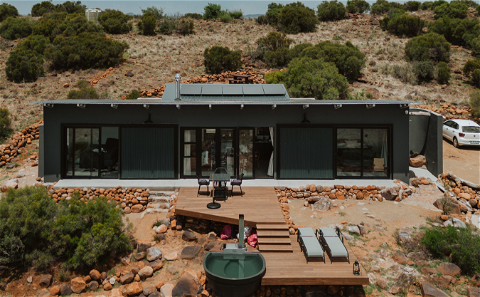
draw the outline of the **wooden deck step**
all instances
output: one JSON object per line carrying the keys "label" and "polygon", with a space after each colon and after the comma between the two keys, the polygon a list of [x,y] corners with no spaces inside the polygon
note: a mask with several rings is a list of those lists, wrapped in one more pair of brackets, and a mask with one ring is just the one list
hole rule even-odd
{"label": "wooden deck step", "polygon": [[257,234],[258,238],[263,237],[282,237],[289,238],[290,235],[289,234],[288,230],[258,230],[257,228]]}
{"label": "wooden deck step", "polygon": [[259,247],[260,252],[293,252],[292,246],[290,244],[288,245],[284,245],[266,244],[260,244]]}
{"label": "wooden deck step", "polygon": [[258,238],[258,242],[260,245],[267,244],[280,244],[289,245],[291,244],[291,240],[289,238],[281,237],[283,238],[266,237],[268,238],[263,237],[259,237],[261,238]]}
{"label": "wooden deck step", "polygon": [[284,224],[257,224],[256,228],[258,229],[256,230],[289,230],[288,226]]}

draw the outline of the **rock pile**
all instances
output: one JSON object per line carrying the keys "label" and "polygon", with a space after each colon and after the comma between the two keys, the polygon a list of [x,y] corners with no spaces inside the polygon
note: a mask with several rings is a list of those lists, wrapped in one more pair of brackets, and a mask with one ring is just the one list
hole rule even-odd
{"label": "rock pile", "polygon": [[345,186],[339,185],[329,186],[313,185],[301,186],[297,188],[291,187],[278,187],[275,189],[277,193],[277,197],[296,198],[303,198],[312,203],[319,201],[321,198],[325,198],[343,200],[347,199],[370,200],[383,201],[384,199],[389,200],[394,200],[399,201],[404,199],[414,192],[412,188],[402,182],[397,180],[396,182],[399,186],[391,187],[378,187],[373,185],[367,186]]}
{"label": "rock pile", "polygon": [[48,190],[48,193],[56,203],[62,200],[70,200],[75,192],[78,192],[80,196],[80,200],[86,202],[102,196],[106,197],[108,200],[115,201],[116,205],[124,210],[125,214],[143,212],[148,206],[149,199],[150,194],[150,190],[142,188],[132,188],[122,189],[120,185],[115,188],[108,189],[98,188],[65,188],[55,189],[51,186]]}
{"label": "rock pile", "polygon": [[353,19],[352,25],[365,25],[372,26],[370,25],[378,26],[380,25],[379,21],[374,16],[366,14],[355,12],[357,13],[348,13],[347,18],[352,19]]}
{"label": "rock pile", "polygon": [[[438,107],[426,104],[415,106],[417,108],[426,109],[440,114],[446,117],[446,119],[459,118],[467,119],[471,118],[471,114],[472,110],[469,106],[460,106],[454,103],[443,102]],[[479,122],[479,119],[471,119]]]}
{"label": "rock pile", "polygon": [[[22,148],[26,146],[27,144],[31,144],[34,139],[39,139],[39,126],[43,123],[43,119],[41,121],[26,128],[16,133],[11,137],[6,144],[0,146],[0,167],[7,165],[8,166],[13,160],[17,156],[22,153]],[[37,160],[37,155],[33,154],[29,159]],[[38,160],[37,162],[33,162],[32,166],[38,166]]]}
{"label": "rock pile", "polygon": [[465,213],[469,211],[473,212],[476,209],[480,209],[480,185],[477,185],[464,180],[450,173],[444,173],[439,176],[439,181],[446,186],[446,189],[449,196],[460,205],[460,211]]}

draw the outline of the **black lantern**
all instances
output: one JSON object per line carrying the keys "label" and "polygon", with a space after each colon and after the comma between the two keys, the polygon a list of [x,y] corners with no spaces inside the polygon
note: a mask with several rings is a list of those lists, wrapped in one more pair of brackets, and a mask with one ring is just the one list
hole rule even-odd
{"label": "black lantern", "polygon": [[353,274],[356,275],[360,275],[360,268],[359,263],[356,259],[353,265]]}

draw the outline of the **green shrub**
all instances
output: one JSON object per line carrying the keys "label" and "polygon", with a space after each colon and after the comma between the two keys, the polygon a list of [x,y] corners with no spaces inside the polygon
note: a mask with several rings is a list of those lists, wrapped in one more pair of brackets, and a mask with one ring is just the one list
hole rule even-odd
{"label": "green shrub", "polygon": [[278,16],[278,25],[280,30],[286,33],[291,34],[296,34],[302,32],[313,32],[316,30],[316,26],[319,22],[314,10],[305,6],[305,5],[299,2],[288,4],[283,8]]}
{"label": "green shrub", "polygon": [[54,13],[45,13],[33,28],[32,35],[42,35],[48,37],[52,42],[56,37],[61,35],[65,37],[77,35],[84,32],[94,32],[103,33],[103,27],[87,20],[84,14],[72,14],[70,15],[65,12],[58,12]]}
{"label": "green shrub", "polygon": [[79,80],[77,83],[78,90],[73,89],[72,91],[71,89],[67,95],[67,99],[100,99],[100,97],[94,88],[89,86],[88,82],[84,80]]}
{"label": "green shrub", "polygon": [[266,24],[267,23],[273,26],[278,26],[279,16],[281,12],[285,5],[274,3],[273,2],[268,5],[268,9],[265,15],[266,20]]}
{"label": "green shrub", "polygon": [[241,19],[243,16],[243,12],[240,10],[236,10],[232,11],[228,11],[228,14],[234,19]]}
{"label": "green shrub", "polygon": [[469,104],[472,109],[472,115],[476,117],[480,118],[480,91],[478,90],[474,90],[470,95],[470,99]]}
{"label": "green shrub", "polygon": [[68,14],[80,14],[84,15],[85,14],[86,6],[81,4],[81,1],[75,1],[77,2],[71,1],[67,1],[61,4],[57,4],[55,7],[55,11],[58,12],[65,12]]}
{"label": "green shrub", "polygon": [[153,14],[146,14],[142,17],[141,22],[142,20],[142,34],[145,35],[155,35],[156,23],[157,25],[155,17]]}
{"label": "green shrub", "polygon": [[194,23],[191,19],[190,21],[182,19],[179,23],[176,29],[177,33],[180,34],[184,36],[188,35],[195,34],[194,25]]}
{"label": "green shrub", "polygon": [[41,55],[34,51],[20,48],[18,48],[11,51],[7,61],[5,70],[8,79],[15,82],[21,82],[23,81],[28,82],[35,81],[39,77],[44,75],[44,70],[43,65],[44,61],[42,55]]}
{"label": "green shrub", "polygon": [[346,42],[345,45],[329,42],[331,41],[325,41],[313,46],[305,48],[300,54],[300,57],[308,57],[314,59],[322,59],[326,62],[330,62],[334,63],[339,73],[346,77],[349,80],[354,80],[361,76],[360,71],[365,65],[365,55],[355,46],[349,42]]}
{"label": "green shrub", "polygon": [[419,9],[422,10],[430,10],[434,9],[433,2],[431,1],[426,1],[422,3],[421,4]]}
{"label": "green shrub", "polygon": [[392,34],[403,37],[403,36],[412,37],[422,34],[422,30],[425,25],[425,21],[418,17],[405,13],[404,14],[389,20],[387,24],[387,30]]}
{"label": "green shrub", "polygon": [[432,61],[428,60],[426,61],[418,61],[414,63],[414,67],[413,70],[419,81],[424,81],[424,80],[428,81],[434,78],[434,66]]}
{"label": "green shrub", "polygon": [[434,32],[443,35],[446,39],[449,42],[456,45],[464,46],[473,48],[473,40],[480,35],[480,27],[479,23],[477,19],[452,19],[448,17],[444,17],[437,20],[429,25],[429,32]]}
{"label": "green shrub", "polygon": [[365,13],[369,11],[370,11],[370,5],[367,1],[363,0],[348,0],[347,3],[346,10],[350,13]]}
{"label": "green shrub", "polygon": [[220,20],[221,21],[225,23],[228,23],[233,20],[233,18],[229,13],[225,11],[221,11],[218,17]]}
{"label": "green shrub", "polygon": [[290,50],[285,47],[281,47],[283,48],[279,48],[274,51],[270,51],[266,52],[263,61],[270,67],[276,68],[279,67],[283,67],[287,65],[290,61]]}
{"label": "green shrub", "polygon": [[100,68],[108,68],[119,64],[122,59],[122,54],[129,46],[124,42],[119,42],[110,38],[106,38],[104,34],[94,33],[88,33],[84,32],[77,36],[67,37],[57,37],[52,43],[52,47],[47,48],[45,55],[51,62],[51,67],[58,70],[71,69]]}
{"label": "green shrub", "polygon": [[447,63],[443,62],[439,62],[438,64],[437,77],[437,81],[441,84],[447,84],[450,78],[450,69]]}
{"label": "green shrub", "polygon": [[4,3],[0,5],[0,22],[2,22],[8,18],[9,17],[15,17],[19,16],[18,10],[13,6],[9,4],[5,3]]}
{"label": "green shrub", "polygon": [[164,16],[164,12],[162,8],[158,8],[154,6],[143,9],[141,9],[142,13],[142,15],[153,15],[153,17],[157,20],[159,20],[163,18]]}
{"label": "green shrub", "polygon": [[105,31],[110,34],[124,34],[130,32],[132,29],[132,24],[127,22],[133,17],[126,15],[122,12],[117,10],[113,10],[107,9],[101,15],[98,19],[99,22],[103,27]]}
{"label": "green shrub", "polygon": [[10,127],[11,123],[10,115],[8,109],[4,108],[0,108],[0,138],[5,138],[9,136],[9,135],[12,131],[11,126]]}
{"label": "green shrub", "polygon": [[55,8],[55,6],[52,2],[48,1],[43,1],[43,2],[35,4],[32,8],[31,10],[31,14],[34,18],[35,17],[43,16],[43,14],[48,13],[54,12]]}
{"label": "green shrub", "polygon": [[415,37],[408,41],[405,47],[405,56],[407,60],[414,61],[425,61],[430,60],[438,62],[441,61],[448,62],[450,54],[450,43],[447,42],[444,36],[436,33],[429,33],[422,36]]}
{"label": "green shrub", "polygon": [[322,100],[326,99],[331,100],[344,98],[348,98],[348,82],[345,77],[338,73],[338,70],[333,63],[326,62],[322,60],[316,60],[306,57],[302,58],[296,58],[289,63],[284,82],[290,96],[300,98],[314,97],[318,100]]}
{"label": "green shrub", "polygon": [[269,84],[279,84],[284,83],[285,79],[285,71],[271,71],[273,72],[266,73],[265,76],[265,81]]}
{"label": "green shrub", "polygon": [[333,1],[323,1],[317,8],[317,14],[320,21],[333,21],[340,20],[345,18],[346,10],[344,4],[335,0],[331,0]]}
{"label": "green shrub", "polygon": [[456,0],[453,2],[457,2],[464,3],[467,7],[471,7],[476,9],[476,8],[480,7],[480,6],[476,1],[472,0]]}
{"label": "green shrub", "polygon": [[21,43],[17,45],[17,49],[21,49],[30,50],[35,52],[43,56],[46,49],[50,43],[49,39],[47,37],[40,35],[30,35],[26,40]]}
{"label": "green shrub", "polygon": [[435,17],[435,19],[444,18],[444,17],[457,18],[461,19],[466,18],[466,17],[468,13],[468,6],[464,3],[457,1],[453,1],[449,3],[445,3],[439,6],[434,9]]}
{"label": "green shrub", "polygon": [[395,8],[399,8],[404,9],[404,6],[398,3],[390,2],[389,2],[386,0],[377,0],[371,7],[371,13],[375,15],[381,15],[387,13],[390,9]]}
{"label": "green shrub", "polygon": [[424,235],[421,240],[421,245],[428,249],[431,254],[435,257],[444,260],[450,260],[461,268],[462,272],[468,275],[472,275],[476,273],[480,272],[480,238],[476,233],[475,235],[470,227],[457,229],[451,225],[445,228],[434,227],[426,230]]}
{"label": "green shrub", "polygon": [[205,49],[204,54],[204,65],[207,73],[216,74],[221,73],[225,71],[234,71],[239,70],[242,64],[241,59],[241,55],[240,51],[231,51],[228,47],[215,46]]}
{"label": "green shrub", "polygon": [[141,97],[141,92],[138,90],[133,90],[127,95],[126,99],[134,100]]}
{"label": "green shrub", "polygon": [[208,20],[215,20],[220,17],[221,11],[221,5],[217,4],[208,3],[208,5],[204,7],[204,10],[203,19]]}
{"label": "green shrub", "polygon": [[158,32],[165,35],[172,35],[175,30],[177,26],[177,21],[173,18],[169,17],[165,17],[163,21],[160,22]]}
{"label": "green shrub", "polygon": [[27,37],[27,36],[31,35],[34,24],[33,20],[29,18],[14,18],[10,17],[3,21],[0,25],[0,37],[11,40]]}
{"label": "green shrub", "polygon": [[256,18],[256,22],[261,25],[268,24],[268,22],[266,16],[262,15],[261,15]]}
{"label": "green shrub", "polygon": [[278,32],[272,31],[264,37],[260,38],[256,41],[258,45],[264,45],[265,47],[268,51],[274,51],[280,48],[284,47],[289,48],[289,46],[293,43],[292,39],[288,38],[286,34],[282,32]]}
{"label": "green shrub", "polygon": [[410,11],[418,11],[420,9],[421,3],[422,2],[416,1],[409,1],[405,3],[405,10]]}
{"label": "green shrub", "polygon": [[464,66],[463,71],[464,76],[470,77],[470,78],[472,82],[475,86],[480,87],[480,60],[478,59],[473,59],[475,60],[470,60],[466,62]]}
{"label": "green shrub", "polygon": [[75,193],[70,201],[64,200],[57,204],[49,197],[45,188],[27,187],[17,190],[11,190],[0,200],[0,250],[8,252],[0,254],[0,264],[9,266],[26,267],[32,266],[42,269],[47,269],[52,264],[59,261],[63,261],[66,268],[81,269],[90,269],[101,264],[105,264],[110,261],[112,252],[118,255],[132,250],[131,246],[122,221],[122,211],[116,208],[114,202],[109,202],[103,197],[85,202],[79,200],[79,195]]}
{"label": "green shrub", "polygon": [[475,37],[470,43],[472,51],[472,55],[476,56],[478,58],[480,55],[480,37]]}
{"label": "green shrub", "polygon": [[195,19],[199,20],[204,18],[203,17],[201,14],[197,13],[187,13],[182,17],[187,18]]}

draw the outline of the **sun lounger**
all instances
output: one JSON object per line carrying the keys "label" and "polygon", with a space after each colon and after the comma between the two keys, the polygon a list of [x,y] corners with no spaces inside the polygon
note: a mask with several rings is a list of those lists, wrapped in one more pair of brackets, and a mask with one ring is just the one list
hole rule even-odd
{"label": "sun lounger", "polygon": [[324,248],[327,252],[329,256],[332,264],[334,258],[346,258],[349,264],[350,263],[349,258],[349,254],[347,249],[344,244],[344,240],[343,235],[337,226],[336,230],[332,228],[320,228],[316,231]]}
{"label": "sun lounger", "polygon": [[312,228],[298,228],[297,240],[300,244],[301,251],[304,253],[307,263],[309,258],[323,258],[325,263],[325,253],[317,237]]}

